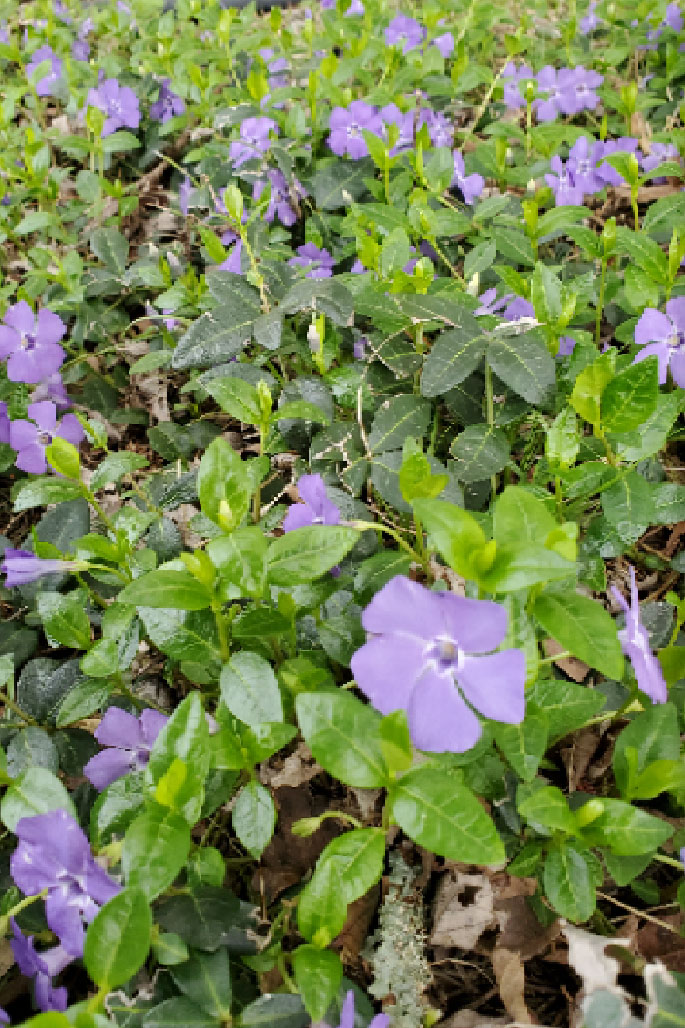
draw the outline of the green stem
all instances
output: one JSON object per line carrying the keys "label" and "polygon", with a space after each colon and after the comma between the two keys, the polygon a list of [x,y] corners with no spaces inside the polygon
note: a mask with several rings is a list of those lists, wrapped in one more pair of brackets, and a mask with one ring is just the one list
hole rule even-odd
{"label": "green stem", "polygon": [[603,257],[601,263],[601,271],[599,295],[596,312],[595,331],[595,344],[599,348],[601,336],[601,321],[603,312],[605,289],[607,262],[607,258]]}
{"label": "green stem", "polygon": [[[494,430],[494,403],[493,390],[492,371],[488,360],[486,358],[485,363],[485,385],[486,415],[487,423],[490,428]],[[493,501],[496,494],[497,486],[497,479],[496,475],[492,475],[490,479],[491,489],[491,494]]]}
{"label": "green stem", "polygon": [[226,620],[223,615],[220,603],[216,600],[211,607],[216,624],[220,650],[222,661],[227,662],[230,657],[230,648]]}
{"label": "green stem", "polygon": [[0,691],[0,702],[15,713],[18,717],[26,723],[32,725],[36,725],[37,721],[27,713],[13,700],[4,692]]}

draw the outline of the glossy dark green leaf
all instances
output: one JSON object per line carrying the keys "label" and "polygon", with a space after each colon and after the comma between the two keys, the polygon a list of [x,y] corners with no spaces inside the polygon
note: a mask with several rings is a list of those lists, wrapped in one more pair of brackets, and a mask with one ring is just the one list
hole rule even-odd
{"label": "glossy dark green leaf", "polygon": [[146,960],[150,947],[152,924],[152,916],[144,892],[137,888],[125,888],[99,910],[87,931],[84,952],[84,962],[91,979],[99,986],[105,989],[115,988],[127,982],[140,968]]}

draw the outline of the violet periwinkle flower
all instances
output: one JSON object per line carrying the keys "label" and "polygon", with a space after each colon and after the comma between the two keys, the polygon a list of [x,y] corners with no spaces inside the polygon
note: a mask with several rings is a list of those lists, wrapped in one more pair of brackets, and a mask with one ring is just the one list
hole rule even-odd
{"label": "violet periwinkle flower", "polygon": [[53,10],[55,15],[66,24],[71,24],[72,20],[67,7],[63,0],[53,0]]}
{"label": "violet periwinkle flower", "polygon": [[483,730],[475,711],[490,719],[518,725],[524,718],[525,657],[519,648],[489,653],[502,643],[507,630],[507,611],[496,602],[466,598],[450,592],[434,592],[403,576],[395,576],[374,597],[362,614],[362,624],[372,637],[352,656],[351,669],[359,688],[383,715],[405,709],[412,741],[420,749],[432,752],[464,752],[476,744]]}
{"label": "violet periwinkle flower", "polygon": [[288,260],[289,266],[296,267],[309,268],[304,277],[318,279],[332,277],[335,261],[329,251],[324,248],[319,248],[314,243],[310,242],[297,247],[297,255]]}
{"label": "violet periwinkle flower", "polygon": [[271,118],[260,116],[243,119],[240,128],[240,139],[232,141],[229,151],[229,157],[235,169],[237,169],[250,160],[258,158],[267,152],[271,146],[272,134],[278,134],[278,128],[276,124]]}
{"label": "violet periwinkle flower", "polygon": [[390,156],[395,156],[412,148],[414,143],[414,115],[412,111],[404,112],[393,102],[384,106],[380,112],[385,128],[384,136],[389,137],[388,126],[396,126],[399,132],[398,138],[390,150]]}
{"label": "violet periwinkle flower", "polygon": [[367,336],[360,336],[354,340],[353,347],[353,357],[357,360],[362,360],[365,358],[366,350],[369,342]]}
{"label": "violet periwinkle flower", "polygon": [[189,209],[190,196],[192,192],[192,187],[190,178],[186,175],[179,185],[178,190],[178,197],[179,207],[183,215],[187,217]]}
{"label": "violet periwinkle flower", "polygon": [[452,188],[457,188],[461,191],[465,205],[472,205],[481,193],[484,187],[484,179],[480,174],[476,173],[466,176],[465,171],[464,159],[461,153],[456,149],[453,154],[454,172],[454,177],[451,184]]}
{"label": "violet periwinkle flower", "polygon": [[74,957],[82,956],[85,936],[83,922],[89,925],[102,905],[120,892],[120,887],[96,862],[91,853],[89,842],[74,818],[62,809],[20,819],[15,829],[19,842],[10,860],[10,871],[15,884],[27,896],[37,895],[46,889],[45,909],[48,926],[58,937],[65,950]]}
{"label": "violet periwinkle flower", "polygon": [[28,550],[6,548],[0,566],[0,572],[6,575],[5,587],[9,589],[31,583],[47,575],[74,570],[79,566],[78,562],[47,558],[40,558]]}
{"label": "violet periwinkle flower", "polygon": [[576,141],[570,150],[567,165],[567,170],[572,176],[574,188],[580,189],[582,195],[592,195],[602,190],[605,186],[605,182],[600,172],[599,167],[605,155],[603,142],[590,142],[587,137],[583,136]]}
{"label": "violet periwinkle flower", "polygon": [[489,315],[490,316],[495,316],[500,313],[507,304],[512,299],[513,294],[509,293],[498,299],[496,286],[484,291],[478,298],[480,301],[480,306],[473,312],[476,317]]}
{"label": "violet periwinkle flower", "polygon": [[667,7],[663,24],[671,28],[674,32],[679,33],[683,30],[683,17],[677,2],[670,2]]}
{"label": "violet periwinkle flower", "polygon": [[228,230],[221,235],[221,241],[224,246],[229,246],[228,254],[225,260],[216,266],[218,270],[240,275],[242,274],[242,240],[234,230]]}
{"label": "violet periwinkle flower", "polygon": [[419,111],[417,121],[417,128],[426,123],[432,144],[436,147],[448,147],[452,145],[454,132],[453,125],[443,113],[434,111],[428,107]]}
{"label": "violet periwinkle flower", "polygon": [[50,71],[36,83],[36,92],[39,97],[54,95],[55,90],[63,76],[63,63],[50,46],[46,44],[35,51],[26,66],[26,74],[30,78],[42,63],[50,62]]}
{"label": "violet periwinkle flower", "polygon": [[538,90],[547,94],[547,98],[535,100],[533,105],[538,121],[546,122],[555,120],[559,114],[570,115],[577,113],[577,104],[575,94],[575,81],[573,69],[564,68],[558,71],[549,65],[542,68],[537,77]]}
{"label": "violet periwinkle flower", "polygon": [[297,483],[298,492],[302,502],[291,505],[286,514],[282,525],[284,533],[303,527],[314,525],[337,525],[340,521],[340,512],[336,505],[327,497],[325,484],[320,474],[305,474],[300,477]]}
{"label": "violet periwinkle flower", "polygon": [[10,428],[11,423],[8,413],[8,407],[6,402],[0,400],[0,443],[7,445],[9,444]]}
{"label": "violet periwinkle flower", "polygon": [[79,62],[87,62],[90,55],[90,45],[86,39],[75,39],[72,45],[72,57]]}
{"label": "violet periwinkle flower", "polygon": [[450,57],[454,50],[455,45],[454,38],[451,32],[446,32],[441,35],[433,39],[431,45],[436,46],[442,57],[446,59]]}
{"label": "violet periwinkle flower", "polygon": [[35,384],[57,372],[67,355],[58,342],[66,334],[66,326],[59,316],[46,308],[40,309],[36,317],[27,302],[22,300],[7,309],[3,322],[0,326],[0,358],[7,358],[7,375],[10,381]]}
{"label": "violet periwinkle flower", "polygon": [[[5,22],[0,23],[0,44],[10,45],[10,36],[6,21]],[[2,1012],[2,1008],[0,1008],[0,1012]],[[0,1020],[2,1020],[1,1016]]]}
{"label": "violet periwinkle flower", "polygon": [[56,988],[53,984],[53,980],[74,958],[61,944],[40,952],[36,952],[34,936],[25,936],[14,918],[10,918],[14,938],[10,942],[11,948],[20,972],[26,977],[34,978],[34,994],[36,1004],[41,1011],[64,1011],[67,1007],[67,991],[65,987]]}
{"label": "violet periwinkle flower", "polygon": [[564,357],[572,355],[574,351],[577,342],[575,338],[571,336],[564,336],[559,338],[559,344],[557,352],[557,357]]}
{"label": "violet periwinkle flower", "polygon": [[[355,1013],[354,992],[350,989],[346,995],[341,1011],[341,1018],[337,1028],[354,1028],[355,1022]],[[384,1014],[377,1014],[369,1024],[369,1028],[389,1028],[390,1022],[388,1015]],[[313,1024],[311,1028],[332,1028],[324,1022],[320,1022],[317,1024]]]}
{"label": "violet periwinkle flower", "polygon": [[532,303],[522,297],[517,296],[507,305],[502,314],[504,319],[511,322],[518,321],[525,318],[535,318],[535,313]]}
{"label": "violet periwinkle flower", "polygon": [[362,0],[352,0],[348,8],[344,13],[344,17],[362,16],[365,12],[365,9]]}
{"label": "violet periwinkle flower", "polygon": [[[667,144],[656,142],[651,143],[649,153],[642,158],[642,168],[644,172],[652,171],[665,161],[674,160],[679,162],[679,153],[677,147],[672,144]],[[654,184],[663,184],[666,180],[664,177],[658,176],[652,180]]]}
{"label": "violet periwinkle flower", "polygon": [[139,98],[131,87],[121,85],[115,77],[101,80],[97,87],[89,90],[85,106],[99,108],[106,116],[102,131],[102,138],[109,136],[119,129],[124,128],[138,129],[140,122]]}
{"label": "violet periwinkle flower", "polygon": [[520,89],[520,83],[527,80],[533,80],[535,76],[532,70],[528,65],[524,64],[517,69],[515,62],[508,61],[502,71],[502,78],[504,86],[503,93],[503,100],[508,109],[513,110],[519,109],[525,105],[525,100]]}
{"label": "violet periwinkle flower", "polygon": [[624,612],[625,616],[625,628],[617,633],[623,652],[629,659],[634,671],[639,689],[655,703],[666,702],[668,697],[666,685],[660,663],[652,651],[648,633],[640,621],[639,600],[634,567],[630,566],[630,605],[616,587],[612,585],[612,594]]}
{"label": "violet periwinkle flower", "polygon": [[617,152],[623,152],[637,154],[638,144],[638,140],[632,137],[620,137],[617,139],[604,142],[603,147],[603,160],[598,169],[598,173],[605,183],[609,185],[616,186],[625,185],[624,179],[619,172],[606,162],[606,157]]}
{"label": "violet periwinkle flower", "polygon": [[59,426],[57,422],[57,412],[55,404],[50,401],[40,401],[28,405],[27,411],[31,421],[22,419],[12,421],[10,427],[10,444],[17,452],[15,463],[20,470],[35,474],[44,474],[47,469],[45,451],[55,436],[59,436],[77,447],[84,437],[85,433],[77,417],[72,414],[65,414]]}
{"label": "violet periwinkle flower", "polygon": [[400,47],[405,54],[422,43],[426,35],[426,30],[415,19],[403,14],[398,14],[390,23],[385,30],[385,41],[387,45]]}
{"label": "violet periwinkle flower", "polygon": [[579,31],[583,36],[587,36],[598,28],[601,23],[601,19],[596,15],[597,0],[590,0],[587,14],[580,20],[579,27]]}
{"label": "violet periwinkle flower", "polygon": [[634,359],[634,364],[652,356],[656,356],[658,363],[660,385],[666,383],[668,367],[675,384],[685,389],[685,296],[667,301],[665,314],[654,308],[645,309],[635,328],[635,343],[643,348]]}
{"label": "violet periwinkle flower", "polygon": [[162,124],[166,123],[174,117],[179,116],[185,112],[186,106],[184,100],[170,89],[170,78],[165,78],[160,82],[158,98],[150,107],[150,117],[154,120],[158,121]]}
{"label": "violet periwinkle flower", "polygon": [[379,110],[361,100],[355,100],[350,103],[348,108],[336,106],[331,112],[329,123],[330,133],[328,140],[329,147],[338,156],[347,156],[354,160],[358,160],[368,155],[368,148],[361,132],[366,131],[381,137],[383,133],[383,124]]}
{"label": "violet periwinkle flower", "polygon": [[38,385],[31,395],[31,402],[34,403],[46,400],[52,401],[59,410],[64,410],[72,405],[61,376],[59,372],[55,372]]}
{"label": "violet periwinkle flower", "polygon": [[101,791],[114,781],[131,772],[141,770],[147,765],[152,747],[168,720],[167,715],[152,709],[144,709],[139,717],[116,707],[109,707],[94,734],[97,741],[106,748],[91,758],[84,767],[84,775],[97,790]]}
{"label": "violet periwinkle flower", "polygon": [[553,190],[556,206],[573,205],[583,205],[583,189],[575,183],[572,168],[565,164],[559,156],[555,154],[550,161],[551,173],[545,174],[546,183]]}
{"label": "violet periwinkle flower", "polygon": [[269,182],[270,188],[270,198],[264,218],[268,223],[272,222],[276,215],[283,226],[290,227],[295,223],[298,217],[294,204],[305,197],[307,193],[300,181],[294,177],[289,185],[282,171],[275,169],[269,169],[266,174],[266,179],[257,179],[253,186],[253,199],[258,200]]}

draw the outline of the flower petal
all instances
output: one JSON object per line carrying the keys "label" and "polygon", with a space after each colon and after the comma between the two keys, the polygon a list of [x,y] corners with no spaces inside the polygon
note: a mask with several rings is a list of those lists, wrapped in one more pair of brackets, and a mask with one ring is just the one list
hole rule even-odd
{"label": "flower petal", "polygon": [[673,331],[673,325],[670,318],[663,313],[653,308],[646,308],[636,325],[634,338],[637,345],[644,345],[652,341],[666,341]]}
{"label": "flower petal", "polygon": [[407,708],[413,690],[426,665],[422,641],[406,636],[373,637],[355,652],[351,660],[351,670],[358,685],[376,709],[385,714]]}
{"label": "flower petal", "polygon": [[427,588],[403,576],[396,576],[387,583],[383,587],[373,598],[362,614],[362,624],[367,631],[374,633],[387,633],[396,638],[400,635],[405,634],[427,642],[435,638],[437,625],[441,624],[442,604],[439,594],[430,592]]}
{"label": "flower petal", "polygon": [[411,737],[417,748],[430,752],[463,752],[471,748],[479,739],[482,729],[478,719],[465,703],[451,676],[437,674],[433,671],[428,671],[422,677],[415,688],[407,712]]}
{"label": "flower petal", "polygon": [[464,667],[458,674],[458,681],[468,702],[484,716],[497,721],[516,724],[523,720],[525,712],[525,657],[523,651],[518,649],[510,649],[499,653],[476,657],[467,657]]}
{"label": "flower petal", "polygon": [[441,602],[441,622],[447,635],[458,643],[461,648],[470,653],[482,653],[496,649],[504,639],[507,627],[507,612],[503,606],[492,601],[473,599],[446,592],[436,594]]}

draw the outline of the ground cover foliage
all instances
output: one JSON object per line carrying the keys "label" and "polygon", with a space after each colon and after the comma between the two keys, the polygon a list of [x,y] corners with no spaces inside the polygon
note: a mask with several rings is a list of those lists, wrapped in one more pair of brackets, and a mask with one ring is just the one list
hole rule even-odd
{"label": "ground cover foliage", "polygon": [[404,1028],[521,1023],[624,1026],[685,1024],[682,858],[685,854],[683,484],[685,362],[684,23],[677,3],[515,4],[454,0],[399,9],[387,0],[341,0],[263,13],[198,0],[0,3],[0,241],[1,682],[0,1021],[54,1028],[213,1026]]}

